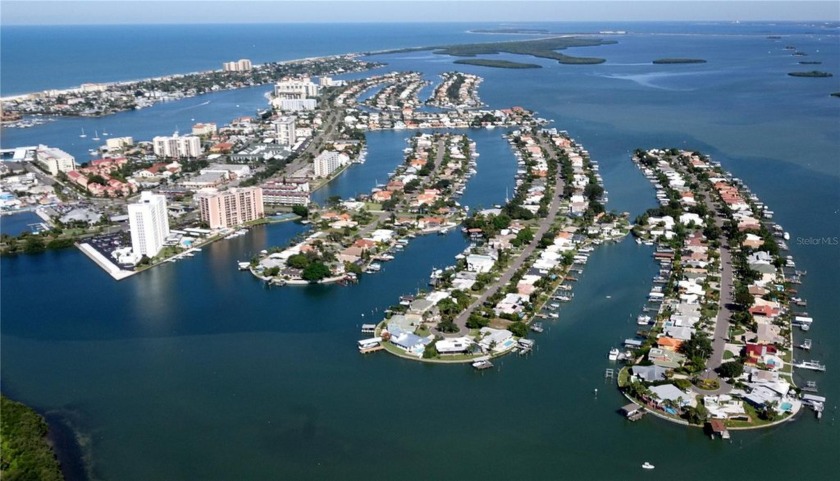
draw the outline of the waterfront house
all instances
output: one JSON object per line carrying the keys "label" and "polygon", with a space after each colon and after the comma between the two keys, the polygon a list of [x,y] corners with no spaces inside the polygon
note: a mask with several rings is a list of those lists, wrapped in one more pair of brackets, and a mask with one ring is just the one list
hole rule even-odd
{"label": "waterfront house", "polygon": [[669,370],[661,366],[654,365],[650,366],[634,365],[631,369],[632,374],[640,380],[649,383],[666,379],[666,374]]}
{"label": "waterfront house", "polygon": [[672,338],[670,337],[664,336],[657,339],[657,344],[659,348],[676,352],[682,344],[684,342],[681,340]]}
{"label": "waterfront house", "polygon": [[446,354],[462,354],[467,352],[474,343],[472,339],[468,337],[460,337],[458,338],[447,338],[439,340],[435,345],[435,347],[439,354],[445,355]]}
{"label": "waterfront house", "polygon": [[696,406],[696,401],[693,395],[681,390],[672,384],[661,384],[663,385],[652,386],[648,388],[657,398],[657,406],[664,409],[671,414],[678,414],[668,406],[670,404],[679,408],[690,406]]}
{"label": "waterfront house", "polygon": [[467,267],[468,271],[480,273],[489,272],[495,264],[495,259],[488,255],[471,254],[466,257]]}
{"label": "waterfront house", "polygon": [[684,355],[678,353],[670,350],[662,349],[657,347],[655,348],[651,348],[648,354],[648,359],[655,365],[671,369],[675,369],[681,366],[686,359]]}
{"label": "waterfront house", "polygon": [[513,338],[513,334],[509,331],[486,327],[480,328],[480,340],[478,344],[484,352],[491,352],[498,353],[512,348],[515,343]]}
{"label": "waterfront house", "polygon": [[746,358],[745,360],[745,364],[754,365],[763,362],[766,355],[775,355],[777,352],[776,346],[772,345],[753,343],[746,343],[744,350]]}
{"label": "waterfront house", "polygon": [[703,397],[703,405],[705,406],[714,422],[715,420],[736,419],[743,419],[746,415],[742,400],[733,398],[731,395],[725,394]]}
{"label": "waterfront house", "polygon": [[389,331],[391,335],[390,342],[394,345],[406,351],[406,353],[414,355],[418,357],[422,356],[426,345],[431,343],[432,339],[425,337],[420,337],[413,333],[398,330],[396,333]]}
{"label": "waterfront house", "polygon": [[498,317],[503,314],[514,315],[520,314],[524,309],[525,303],[529,302],[530,296],[513,293],[508,293],[502,300],[498,302],[494,308],[494,311]]}

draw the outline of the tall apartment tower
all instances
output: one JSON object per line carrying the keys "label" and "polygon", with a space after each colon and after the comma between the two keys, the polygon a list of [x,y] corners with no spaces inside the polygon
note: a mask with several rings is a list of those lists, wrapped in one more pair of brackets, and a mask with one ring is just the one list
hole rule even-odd
{"label": "tall apartment tower", "polygon": [[164,244],[166,238],[169,234],[169,223],[165,196],[144,191],[138,203],[128,204],[128,210],[132,247],[134,253],[141,256],[145,255],[151,258],[158,254]]}
{"label": "tall apartment tower", "polygon": [[200,211],[201,220],[208,223],[211,229],[232,227],[261,218],[265,215],[262,189],[258,186],[248,188],[235,188],[222,192],[200,195],[198,199]]}
{"label": "tall apartment tower", "polygon": [[278,144],[289,146],[294,145],[296,138],[295,130],[296,128],[296,117],[292,116],[285,116],[277,120],[275,125],[278,142]]}

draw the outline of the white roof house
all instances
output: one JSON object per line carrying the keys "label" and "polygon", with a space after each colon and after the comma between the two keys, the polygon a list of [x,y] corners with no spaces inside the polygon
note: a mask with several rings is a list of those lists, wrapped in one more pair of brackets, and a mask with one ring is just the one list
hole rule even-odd
{"label": "white roof house", "polygon": [[485,255],[471,254],[466,257],[467,267],[469,271],[481,273],[488,272],[490,271],[495,263],[495,261],[492,257]]}
{"label": "white roof house", "polygon": [[438,341],[435,345],[436,350],[441,354],[445,354],[464,353],[474,344],[473,340],[468,337],[460,337],[458,338],[446,338]]}

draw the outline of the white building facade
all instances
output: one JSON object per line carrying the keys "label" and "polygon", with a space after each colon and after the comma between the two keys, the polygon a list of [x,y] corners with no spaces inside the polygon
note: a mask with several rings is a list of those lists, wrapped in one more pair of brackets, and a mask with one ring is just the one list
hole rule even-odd
{"label": "white building facade", "polygon": [[296,137],[296,117],[292,116],[286,116],[280,118],[275,124],[275,128],[277,136],[277,143],[281,145],[291,146],[295,143]]}
{"label": "white building facade", "polygon": [[195,136],[178,136],[177,134],[169,137],[161,136],[153,137],[153,148],[155,156],[171,158],[193,158],[198,157],[202,154],[201,141],[199,137]]}
{"label": "white building facade", "polygon": [[60,172],[68,172],[76,170],[75,158],[68,153],[60,149],[40,144],[36,151],[36,159],[39,164],[52,175],[56,175]]}
{"label": "white building facade", "polygon": [[170,235],[166,201],[165,196],[145,191],[141,193],[140,202],[128,205],[128,212],[132,246],[132,249],[136,256],[140,257],[144,255],[150,258],[158,254],[163,246],[166,238]]}
{"label": "white building facade", "polygon": [[320,87],[311,81],[309,77],[303,77],[301,78],[284,79],[275,84],[274,93],[274,97],[281,99],[303,99],[311,97],[317,97],[320,91]]}
{"label": "white building facade", "polygon": [[334,151],[324,151],[314,159],[314,171],[315,177],[326,177],[343,166],[349,161],[349,157]]}

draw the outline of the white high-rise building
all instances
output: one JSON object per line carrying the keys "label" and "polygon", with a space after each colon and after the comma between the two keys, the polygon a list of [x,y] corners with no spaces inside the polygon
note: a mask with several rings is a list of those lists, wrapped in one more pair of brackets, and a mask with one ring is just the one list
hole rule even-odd
{"label": "white high-rise building", "polygon": [[252,68],[252,62],[248,59],[241,59],[237,61],[225,62],[224,61],[223,66],[224,71],[232,71],[237,72],[250,71]]}
{"label": "white high-rise building", "polygon": [[309,79],[309,77],[303,77],[301,78],[284,79],[275,84],[274,93],[275,97],[281,99],[304,99],[310,97],[317,97],[320,91],[320,87]]}
{"label": "white high-rise building", "polygon": [[285,117],[281,117],[275,124],[277,139],[277,143],[281,145],[285,145],[289,146],[294,145],[296,139],[296,135],[295,131],[296,127],[296,117],[292,116],[287,116]]}
{"label": "white high-rise building", "polygon": [[151,258],[158,254],[164,244],[166,238],[169,234],[169,223],[165,196],[145,191],[141,193],[140,202],[128,205],[128,210],[132,247],[135,254],[139,257],[144,255]]}
{"label": "white high-rise building", "polygon": [[317,156],[314,160],[314,169],[315,177],[326,177],[336,170],[345,165],[349,162],[349,157],[334,151],[324,151]]}
{"label": "white high-rise building", "polygon": [[199,137],[195,136],[179,136],[176,134],[170,137],[158,136],[153,138],[153,146],[154,154],[160,157],[175,158],[194,158],[202,155],[201,141]]}

